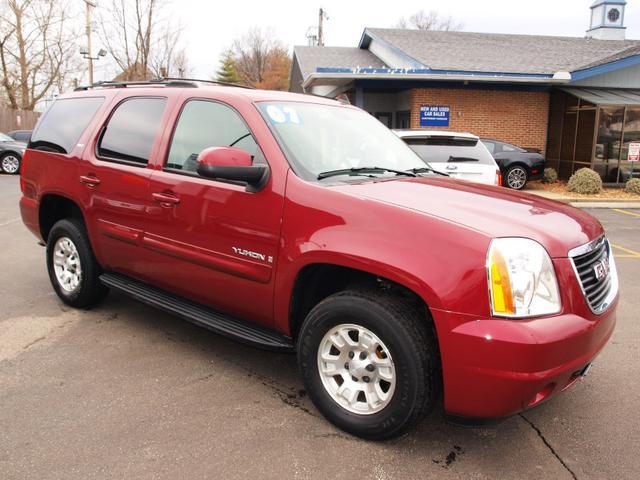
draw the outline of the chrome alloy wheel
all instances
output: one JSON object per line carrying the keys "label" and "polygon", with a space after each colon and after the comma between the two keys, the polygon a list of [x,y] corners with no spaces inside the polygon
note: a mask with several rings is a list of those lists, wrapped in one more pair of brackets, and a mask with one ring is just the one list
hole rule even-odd
{"label": "chrome alloy wheel", "polygon": [[55,243],[53,251],[53,264],[56,277],[59,285],[65,292],[72,293],[78,288],[82,279],[82,270],[79,255],[75,244],[67,237],[60,237]]}
{"label": "chrome alloy wheel", "polygon": [[366,328],[355,324],[341,324],[330,329],[321,340],[317,355],[318,369],[324,388],[334,401],[350,412],[363,415],[375,414],[385,408],[392,399],[396,383],[395,367],[389,350],[375,334]]}
{"label": "chrome alloy wheel", "polygon": [[18,172],[20,165],[20,161],[18,157],[12,154],[9,154],[2,158],[2,162],[1,164],[2,170],[6,173],[10,174],[14,174]]}
{"label": "chrome alloy wheel", "polygon": [[513,189],[521,189],[525,185],[527,178],[527,174],[524,168],[520,167],[515,167],[510,169],[508,173],[507,182],[508,186]]}

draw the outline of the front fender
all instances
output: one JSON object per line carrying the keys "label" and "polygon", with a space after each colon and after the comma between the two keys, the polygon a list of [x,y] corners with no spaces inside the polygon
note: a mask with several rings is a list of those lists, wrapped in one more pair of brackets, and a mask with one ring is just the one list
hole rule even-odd
{"label": "front fender", "polygon": [[277,265],[274,312],[276,328],[288,331],[290,300],[297,275],[305,267],[312,264],[331,264],[358,270],[393,281],[411,290],[424,300],[429,308],[474,314],[485,314],[489,312],[485,265],[486,253],[490,239],[480,232],[415,211],[365,198],[348,195],[324,186],[303,182],[293,174],[288,183],[284,212],[281,247]]}

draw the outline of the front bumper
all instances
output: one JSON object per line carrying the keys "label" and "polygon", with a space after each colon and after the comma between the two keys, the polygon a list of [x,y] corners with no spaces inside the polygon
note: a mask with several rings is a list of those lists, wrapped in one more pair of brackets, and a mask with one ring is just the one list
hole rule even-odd
{"label": "front bumper", "polygon": [[554,260],[562,290],[563,311],[558,315],[527,320],[512,320],[493,318],[476,318],[462,314],[436,310],[432,312],[437,326],[441,351],[445,410],[449,416],[480,418],[506,417],[538,405],[573,385],[602,349],[612,334],[615,326],[618,297],[605,312],[596,316],[589,311],[574,275],[567,274],[570,267],[568,258]]}

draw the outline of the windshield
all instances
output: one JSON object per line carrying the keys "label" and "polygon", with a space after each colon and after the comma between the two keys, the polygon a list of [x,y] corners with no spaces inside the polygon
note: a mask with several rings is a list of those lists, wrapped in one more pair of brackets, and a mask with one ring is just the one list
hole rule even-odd
{"label": "windshield", "polygon": [[[308,103],[284,102],[280,103],[259,103],[258,105],[265,118],[270,124],[285,153],[297,174],[309,180],[316,180],[321,173],[337,170],[356,169],[366,167],[404,171],[429,167],[411,149],[377,119],[365,112],[354,108]],[[386,170],[373,171],[343,173],[343,175],[386,176],[397,176],[394,172]],[[332,176],[327,178],[344,180],[344,177]]]}
{"label": "windshield", "polygon": [[443,136],[441,137],[423,137],[425,138],[408,137],[404,139],[411,148],[425,161],[432,163],[450,163],[467,162],[475,164],[490,165],[494,165],[495,163],[490,153],[483,143],[473,138]]}
{"label": "windshield", "polygon": [[0,133],[0,142],[4,142],[13,141],[13,138],[12,138],[7,135],[3,133]]}

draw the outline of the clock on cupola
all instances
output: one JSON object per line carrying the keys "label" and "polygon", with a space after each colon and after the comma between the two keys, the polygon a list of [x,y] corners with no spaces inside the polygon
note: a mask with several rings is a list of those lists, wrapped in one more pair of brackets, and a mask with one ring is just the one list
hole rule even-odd
{"label": "clock on cupola", "polygon": [[587,31],[587,37],[605,40],[625,40],[624,12],[626,4],[626,0],[596,0],[591,6],[591,16],[590,27]]}

